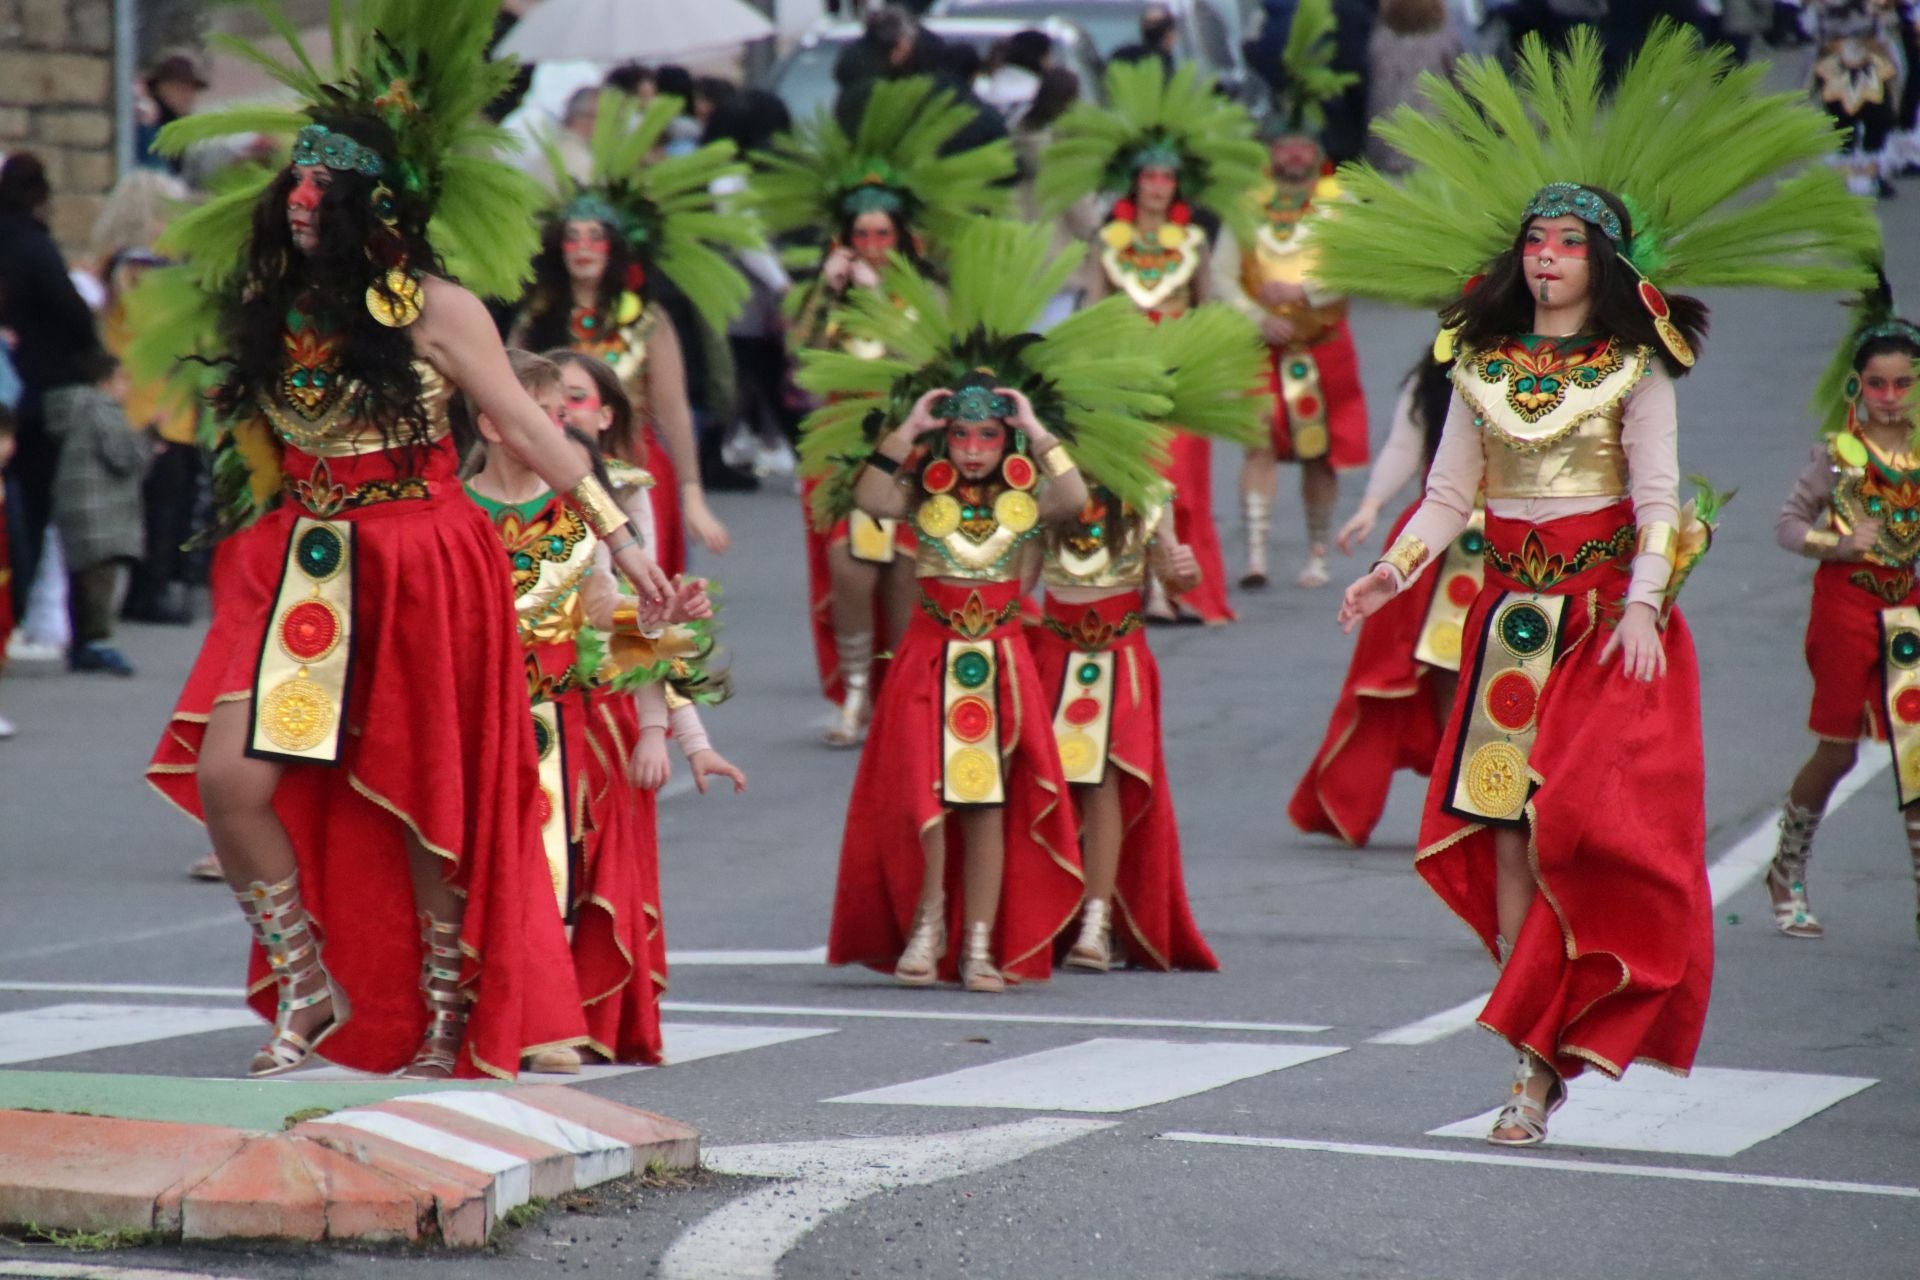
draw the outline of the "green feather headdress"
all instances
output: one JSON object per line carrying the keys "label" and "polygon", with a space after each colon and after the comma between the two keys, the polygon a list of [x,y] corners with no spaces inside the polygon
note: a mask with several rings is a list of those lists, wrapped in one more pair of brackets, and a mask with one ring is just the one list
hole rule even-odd
{"label": "green feather headdress", "polygon": [[1337,24],[1331,0],[1298,0],[1280,61],[1285,83],[1275,90],[1276,124],[1291,133],[1318,134],[1326,125],[1325,105],[1338,98],[1360,79],[1355,73],[1333,69]]}
{"label": "green feather headdress", "polygon": [[1255,445],[1266,437],[1274,407],[1269,385],[1269,351],[1254,321],[1224,303],[1209,303],[1161,323],[1154,331],[1154,354],[1169,373],[1169,407],[1164,421],[1178,429],[1243,445]]}
{"label": "green feather headdress", "polygon": [[664,275],[716,329],[723,329],[745,302],[751,287],[728,253],[763,246],[763,238],[753,215],[729,208],[709,190],[716,179],[745,177],[748,171],[731,142],[714,142],[683,156],[652,159],[668,127],[683,113],[681,100],[661,96],[644,108],[622,94],[603,94],[590,144],[591,170],[585,186],[573,181],[552,141],[543,143],[556,186],[552,218],[587,217],[609,221],[644,271]]}
{"label": "green feather headdress", "polygon": [[825,107],[776,140],[772,149],[755,157],[759,165],[752,192],[757,211],[772,235],[804,231],[834,233],[850,213],[881,207],[899,213],[909,230],[928,239],[936,257],[972,216],[1004,212],[1018,162],[1006,139],[948,155],[944,149],[973,119],[973,109],[923,76],[876,83],[854,134],[850,137]]}
{"label": "green feather headdress", "polygon": [[1430,105],[1425,113],[1405,105],[1374,126],[1375,134],[1418,166],[1398,183],[1365,164],[1346,165],[1340,175],[1351,201],[1330,210],[1315,234],[1320,284],[1338,292],[1436,308],[1454,300],[1464,284],[1512,244],[1530,200],[1549,182],[1572,182],[1609,189],[1628,204],[1636,233],[1625,255],[1656,287],[1761,286],[1799,290],[1857,289],[1865,282],[1860,260],[1878,248],[1879,232],[1869,203],[1847,194],[1841,174],[1821,163],[1838,144],[1834,123],[1799,92],[1766,93],[1767,63],[1736,66],[1725,46],[1705,47],[1692,31],[1662,20],[1631,63],[1611,98],[1603,100],[1600,46],[1590,29],[1576,28],[1564,52],[1553,53],[1535,36],[1524,41],[1515,79],[1489,58],[1464,58],[1456,68],[1457,85],[1428,74],[1420,82]]}
{"label": "green feather headdress", "polygon": [[827,402],[803,423],[800,474],[823,479],[813,498],[813,518],[824,527],[851,511],[853,479],[883,433],[899,423],[922,393],[937,387],[953,387],[984,369],[996,382],[1027,394],[1039,419],[1069,444],[1086,478],[1140,508],[1158,492],[1169,433],[1157,424],[1172,410],[1171,384],[1155,351],[1152,325],[1119,296],[1077,313],[1040,335],[1031,331],[1048,304],[1079,264],[1084,251],[1079,245],[1055,255],[1049,227],[978,219],[953,242],[949,266],[950,286],[944,294],[897,254],[883,276],[883,290],[850,293],[841,321],[850,332],[883,345],[888,355],[869,361],[841,351],[812,349],[802,352],[799,385]]}
{"label": "green feather headdress", "polygon": [[1188,202],[1227,220],[1238,236],[1252,237],[1251,213],[1244,196],[1265,178],[1268,152],[1254,138],[1254,122],[1242,106],[1216,93],[1214,84],[1189,64],[1180,65],[1169,77],[1159,59],[1111,63],[1106,74],[1107,105],[1082,102],[1061,118],[1039,165],[1035,191],[1044,213],[1053,217],[1090,193],[1118,197],[1128,192],[1142,153],[1152,149],[1177,155],[1182,195]]}
{"label": "green feather headdress", "polygon": [[[1877,280],[1850,304],[1855,314],[1847,335],[1837,348],[1816,387],[1811,407],[1823,437],[1831,437],[1847,431],[1860,388],[1855,362],[1865,344],[1879,337],[1900,337],[1920,346],[1920,328],[1896,315],[1892,290],[1877,259],[1870,266]],[[1916,388],[1916,445],[1920,445],[1920,388]]]}

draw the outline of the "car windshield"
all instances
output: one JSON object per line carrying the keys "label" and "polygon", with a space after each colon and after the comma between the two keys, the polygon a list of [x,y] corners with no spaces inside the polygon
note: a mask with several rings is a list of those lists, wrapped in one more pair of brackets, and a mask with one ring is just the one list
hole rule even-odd
{"label": "car windshield", "polygon": [[1109,3],[1069,4],[1054,0],[968,0],[954,9],[954,16],[1005,18],[1036,24],[1050,17],[1066,19],[1083,28],[1103,59],[1116,49],[1139,41],[1139,12],[1146,4]]}
{"label": "car windshield", "polygon": [[831,109],[838,90],[832,75],[835,61],[846,46],[841,42],[824,41],[816,45],[798,49],[782,70],[773,88],[797,121],[810,118],[823,108]]}

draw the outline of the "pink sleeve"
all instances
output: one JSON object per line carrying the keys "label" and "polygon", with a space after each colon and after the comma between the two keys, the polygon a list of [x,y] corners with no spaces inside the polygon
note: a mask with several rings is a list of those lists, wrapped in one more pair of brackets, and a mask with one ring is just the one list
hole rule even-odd
{"label": "pink sleeve", "polygon": [[664,686],[656,682],[643,685],[633,693],[641,729],[656,728],[665,731],[670,726],[670,718],[667,708]]}
{"label": "pink sleeve", "polygon": [[701,751],[712,749],[710,742],[696,707],[690,702],[673,709],[670,714],[671,734],[679,745],[683,755],[689,758]]}
{"label": "pink sleeve", "polygon": [[1816,446],[1781,510],[1776,522],[1776,538],[1782,549],[1817,559],[1824,558],[1808,549],[1806,535],[1826,524],[1823,513],[1829,508],[1834,474],[1828,448]]}
{"label": "pink sleeve", "polygon": [[1410,480],[1418,475],[1423,461],[1425,433],[1412,417],[1413,384],[1411,380],[1401,388],[1396,400],[1389,434],[1376,459],[1368,477],[1363,500],[1377,507],[1385,505]]}
{"label": "pink sleeve", "polygon": [[[1678,531],[1680,470],[1677,449],[1677,413],[1673,382],[1657,359],[1626,402],[1620,443],[1627,460],[1630,492],[1638,528],[1663,522]],[[1659,608],[1673,567],[1663,554],[1636,555],[1626,601]]]}
{"label": "pink sleeve", "polygon": [[1484,445],[1470,410],[1456,392],[1451,399],[1440,442],[1428,474],[1425,495],[1418,509],[1401,533],[1399,543],[1415,537],[1426,548],[1427,556],[1410,577],[1403,579],[1396,569],[1392,572],[1401,590],[1437,558],[1437,550],[1445,548],[1464,531],[1471,518],[1485,474]]}

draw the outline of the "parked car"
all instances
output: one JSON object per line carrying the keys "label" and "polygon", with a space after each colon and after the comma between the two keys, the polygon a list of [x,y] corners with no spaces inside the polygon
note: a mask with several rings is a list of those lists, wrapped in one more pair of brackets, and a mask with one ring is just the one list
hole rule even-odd
{"label": "parked car", "polygon": [[[1086,30],[1103,61],[1121,47],[1139,42],[1141,13],[1155,0],[941,0],[932,11],[941,18],[995,18],[1030,25],[1049,14]],[[1226,92],[1251,103],[1267,98],[1252,82],[1241,48],[1242,17],[1241,0],[1158,0],[1174,11],[1178,25],[1175,52],[1176,61],[1196,63],[1217,79]]]}
{"label": "parked car", "polygon": [[[1097,100],[1101,94],[1103,59],[1093,38],[1075,23],[1047,17],[1045,4],[1034,6],[1036,15],[933,17],[923,20],[925,29],[942,40],[970,45],[984,56],[996,42],[1023,30],[1041,30],[1053,40],[1055,61],[1079,77],[1083,93]],[[847,46],[861,39],[863,27],[857,23],[824,23],[805,35],[792,52],[776,63],[761,85],[779,96],[797,120],[811,116],[822,108],[831,108],[839,89],[833,78],[834,65]]]}

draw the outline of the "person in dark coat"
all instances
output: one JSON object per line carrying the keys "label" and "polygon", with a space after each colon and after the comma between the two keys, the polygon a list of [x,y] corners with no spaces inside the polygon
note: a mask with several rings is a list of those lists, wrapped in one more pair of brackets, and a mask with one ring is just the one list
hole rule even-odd
{"label": "person in dark coat", "polygon": [[58,387],[46,396],[48,424],[59,450],[52,512],[68,565],[72,641],[68,656],[69,670],[131,676],[134,670],[112,643],[115,597],[122,567],[141,558],[144,550],[141,486],[151,449],[145,437],[132,431],[121,406],[129,385],[117,358],[97,349],[83,366],[91,382]]}
{"label": "person in dark coat", "polygon": [[1139,42],[1117,48],[1109,60],[1117,62],[1135,62],[1158,57],[1169,76],[1174,68],[1177,19],[1167,5],[1153,4],[1143,9],[1140,20],[1141,38]]}

